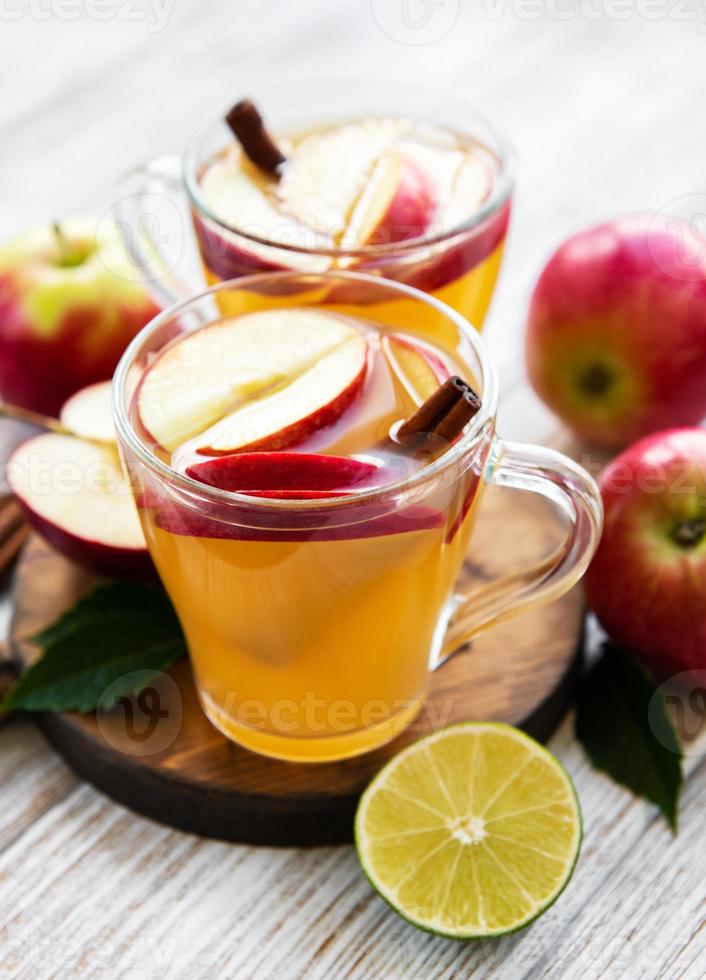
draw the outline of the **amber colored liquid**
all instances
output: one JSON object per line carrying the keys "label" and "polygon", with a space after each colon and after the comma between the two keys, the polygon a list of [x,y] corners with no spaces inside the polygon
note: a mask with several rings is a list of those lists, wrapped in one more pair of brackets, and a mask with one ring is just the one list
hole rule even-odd
{"label": "amber colored liquid", "polygon": [[[145,507],[140,511],[149,548],[184,628],[201,702],[209,719],[228,737],[257,752],[294,761],[325,761],[363,753],[393,738],[407,726],[420,707],[431,665],[438,654],[450,609],[446,606],[466,553],[478,501],[479,473],[467,469],[439,482],[420,503],[435,519],[410,531],[373,523],[358,533],[343,532],[317,540],[303,540],[276,531],[254,540],[212,537],[197,533],[175,533],[160,526],[159,507]],[[389,338],[369,328],[374,353],[361,403],[333,426],[318,433],[297,449],[340,454],[380,453],[390,466],[396,461],[379,443],[394,421],[408,416],[437,385],[406,361],[389,357]],[[441,347],[428,346],[451,373],[462,370]],[[404,457],[396,462],[407,470],[424,464]],[[178,469],[185,450],[175,450],[173,465]]]}
{"label": "amber colored liquid", "polygon": [[147,516],[145,530],[153,558],[183,624],[203,708],[214,725],[239,744],[261,753],[295,761],[325,761],[365,752],[391,739],[407,726],[423,699],[439,618],[465,556],[472,520],[470,513],[460,532],[445,544],[448,523],[439,528],[360,539],[312,542],[234,541],[175,535],[159,529]]}
{"label": "amber colored liquid", "polygon": [[[450,282],[428,293],[461,314],[471,325],[480,331],[485,320],[498,278],[504,250],[504,242],[500,242],[491,253],[478,264]],[[424,331],[429,339],[448,340],[448,318],[415,300],[403,298],[364,306],[365,315],[375,321],[393,323],[406,323],[410,329]],[[250,307],[247,303],[247,294],[233,294],[225,293],[218,297],[222,312],[226,315],[234,315],[262,308],[262,300],[254,293],[249,294],[252,302]],[[214,285],[221,281],[206,264],[202,263],[205,278],[209,285]],[[269,295],[267,304],[271,307],[278,305],[291,306],[291,297],[282,296],[279,302]],[[305,301],[310,302],[317,297],[305,296]],[[322,293],[320,300],[325,303],[327,296]]]}

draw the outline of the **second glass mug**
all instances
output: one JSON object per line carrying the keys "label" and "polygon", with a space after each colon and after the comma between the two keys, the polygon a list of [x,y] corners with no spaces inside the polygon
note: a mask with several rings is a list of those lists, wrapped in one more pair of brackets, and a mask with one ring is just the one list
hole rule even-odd
{"label": "second glass mug", "polygon": [[[483,145],[494,158],[497,170],[488,197],[460,224],[432,238],[414,238],[410,229],[404,241],[371,245],[356,249],[321,247],[312,231],[311,241],[275,242],[261,227],[245,225],[235,214],[228,223],[212,212],[202,194],[199,180],[205,165],[235,138],[222,118],[211,120],[189,143],[183,157],[161,157],[127,174],[121,183],[116,204],[118,219],[134,259],[151,281],[155,292],[165,305],[183,299],[200,287],[196,283],[184,284],[171,271],[173,258],[161,252],[162,237],[159,216],[152,212],[156,197],[185,198],[196,235],[202,269],[208,284],[258,272],[283,270],[316,273],[339,269],[372,273],[418,288],[447,303],[480,330],[492,297],[500,266],[508,224],[514,180],[514,156],[503,132],[463,101],[437,93],[380,83],[301,81],[254,92],[267,124],[275,134],[306,133],[326,124],[372,116],[395,116],[444,126]],[[414,327],[418,308],[403,297],[388,298],[406,308],[408,325]],[[373,297],[357,290],[355,303],[373,306]],[[427,332],[434,333],[434,318],[425,317]],[[369,309],[374,320],[378,310]]]}
{"label": "second glass mug", "polygon": [[[399,735],[421,707],[433,671],[477,633],[532,605],[557,599],[577,582],[591,559],[599,537],[602,515],[600,494],[592,478],[577,464],[552,450],[502,441],[494,434],[498,394],[496,375],[479,335],[459,314],[418,290],[354,272],[313,276],[274,272],[222,283],[167,310],[144,328],[124,354],[114,380],[114,414],[120,449],[133,487],[150,552],[184,629],[199,697],[206,715],[227,737],[258,753],[294,761],[332,761],[371,750]],[[412,472],[400,472],[398,482],[344,497],[316,501],[263,498],[227,493],[190,479],[157,457],[142,440],[134,415],[134,394],[145,370],[161,350],[185,333],[221,319],[224,305],[235,314],[282,304],[349,313],[357,292],[387,313],[380,327],[428,337],[423,325],[410,330],[405,312],[412,303],[422,324],[427,316],[444,323],[442,350],[462,364],[467,377],[482,397],[482,408],[459,440],[430,465]],[[453,591],[477,520],[482,520],[481,492],[489,484],[537,493],[559,508],[569,527],[561,549],[535,566],[464,597]],[[345,292],[345,305],[330,299]]]}

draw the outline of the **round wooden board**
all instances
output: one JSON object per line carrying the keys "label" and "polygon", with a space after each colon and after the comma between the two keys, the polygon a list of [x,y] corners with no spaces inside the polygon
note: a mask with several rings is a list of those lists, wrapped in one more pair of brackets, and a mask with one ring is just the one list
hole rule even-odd
{"label": "round wooden board", "polygon": [[[270,845],[312,845],[350,841],[357,797],[376,771],[403,746],[438,726],[465,720],[501,720],[516,724],[543,741],[552,733],[571,701],[579,666],[583,629],[583,601],[576,589],[553,605],[533,610],[486,633],[436,671],[427,704],[407,732],[377,752],[342,762],[311,765],[286,763],[261,757],[232,744],[208,723],[198,704],[186,660],[155,681],[149,702],[135,703],[133,717],[121,707],[99,715],[44,714],[38,720],[49,740],[77,773],[114,799],[144,815],[189,832],[225,840]],[[530,562],[557,544],[557,528],[542,503],[523,493],[488,491],[462,584],[493,579],[503,570]],[[52,621],[97,581],[35,538],[26,548],[16,571],[12,650],[19,670],[34,662],[38,651],[29,638]]]}

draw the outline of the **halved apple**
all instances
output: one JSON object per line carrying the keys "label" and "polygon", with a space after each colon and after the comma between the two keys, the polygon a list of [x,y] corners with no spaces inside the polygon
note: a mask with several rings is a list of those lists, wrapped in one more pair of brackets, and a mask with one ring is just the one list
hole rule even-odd
{"label": "halved apple", "polygon": [[316,453],[282,452],[246,452],[220,457],[189,466],[186,471],[188,476],[217,488],[237,492],[276,493],[350,491],[384,483],[388,474],[386,468],[371,462],[350,457]]}
{"label": "halved apple", "polygon": [[[165,449],[172,450],[203,431],[240,405],[290,384],[316,366],[325,356],[345,347],[342,361],[354,361],[357,366],[353,376],[360,370],[359,358],[347,356],[366,346],[356,329],[341,317],[314,309],[303,308],[262,311],[214,323],[171,345],[157,359],[144,376],[138,395],[138,412],[143,425],[152,438]],[[348,380],[339,388],[328,386],[331,401],[343,394]],[[312,410],[302,403],[304,416]],[[224,446],[221,451],[233,451]]]}
{"label": "halved apple", "polygon": [[60,411],[60,421],[75,435],[90,440],[114,444],[116,440],[112,414],[112,381],[105,381],[90,385],[78,391],[65,402]]}
{"label": "halved apple", "polygon": [[99,574],[149,578],[154,572],[130,488],[122,472],[116,448],[105,447],[70,436],[46,434],[30,439],[15,450],[8,463],[7,480],[33,527],[61,553]]}
{"label": "halved apple", "polygon": [[355,333],[337,347],[317,360],[312,366],[269,395],[265,395],[240,407],[207,430],[198,438],[197,452],[207,455],[220,455],[243,451],[270,450],[286,448],[300,443],[317,430],[334,423],[352,403],[362,388],[367,369],[368,346],[362,335]]}

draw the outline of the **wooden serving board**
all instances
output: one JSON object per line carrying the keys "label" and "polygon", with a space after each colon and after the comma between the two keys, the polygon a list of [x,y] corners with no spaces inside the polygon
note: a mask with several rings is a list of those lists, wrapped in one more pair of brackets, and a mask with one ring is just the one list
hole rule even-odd
{"label": "wooden serving board", "polygon": [[[119,802],[144,815],[186,831],[226,840],[271,845],[311,845],[350,841],[353,815],[359,794],[377,770],[403,746],[438,726],[465,720],[502,720],[521,726],[537,738],[548,738],[570,704],[579,667],[583,628],[583,600],[577,589],[557,602],[495,627],[445,664],[434,675],[428,705],[401,737],[371,754],[337,763],[295,764],[267,759],[235,746],[212,727],[200,710],[186,659],[156,681],[144,695],[101,715],[45,714],[37,718],[48,739],[78,774]],[[532,561],[555,546],[560,536],[542,503],[524,494],[490,491],[473,544],[473,560],[467,561],[462,586],[495,578],[501,571]],[[11,646],[17,668],[23,669],[37,658],[37,649],[28,638],[55,619],[97,581],[35,538],[28,545],[17,567]]]}

